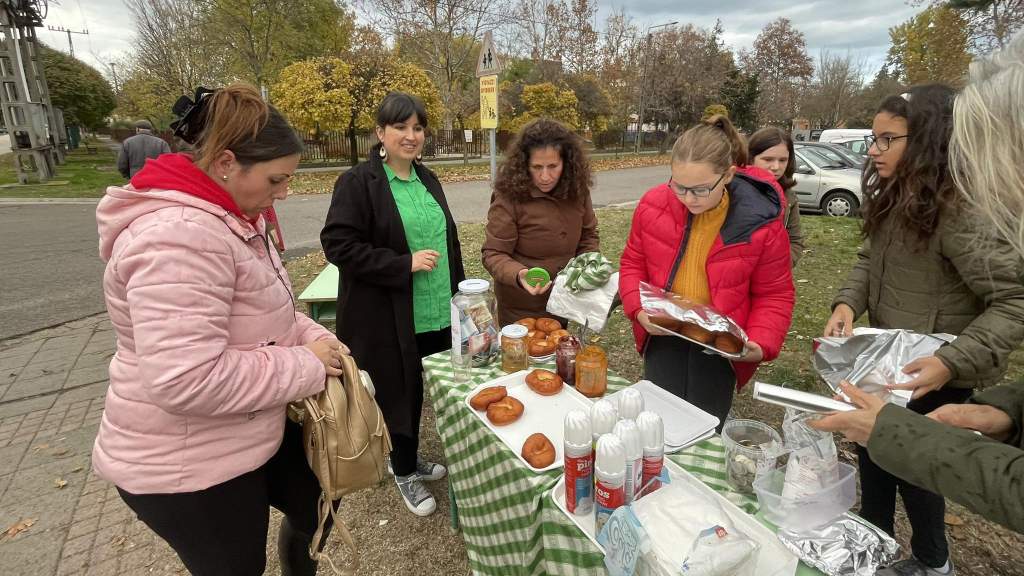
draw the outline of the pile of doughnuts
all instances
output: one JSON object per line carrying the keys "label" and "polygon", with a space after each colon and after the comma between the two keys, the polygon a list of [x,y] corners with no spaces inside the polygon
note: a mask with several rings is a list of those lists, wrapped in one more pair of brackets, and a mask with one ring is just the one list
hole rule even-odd
{"label": "pile of doughnuts", "polygon": [[538,469],[547,467],[553,463],[556,457],[554,446],[548,438],[542,433],[534,433],[527,438],[523,445],[521,453],[523,458],[534,468]]}
{"label": "pile of doughnuts", "polygon": [[529,388],[538,394],[545,396],[550,396],[558,394],[561,390],[563,386],[563,380],[558,374],[544,369],[536,369],[526,376],[525,381]]}
{"label": "pile of doughnuts", "polygon": [[558,320],[551,318],[522,318],[515,323],[527,326],[529,331],[526,339],[529,355],[535,357],[547,356],[554,353],[561,339],[570,333],[562,327]]}
{"label": "pile of doughnuts", "polygon": [[694,323],[688,322],[666,315],[653,315],[648,318],[656,325],[695,341],[711,346],[719,351],[731,354],[738,354],[743,350],[744,344],[742,340],[729,332],[714,332],[706,329]]}
{"label": "pile of doughnuts", "polygon": [[485,411],[488,418],[494,425],[499,426],[509,425],[519,419],[524,411],[524,405],[517,399],[508,395],[505,386],[492,386],[483,389],[473,396],[470,400],[471,407],[479,411]]}

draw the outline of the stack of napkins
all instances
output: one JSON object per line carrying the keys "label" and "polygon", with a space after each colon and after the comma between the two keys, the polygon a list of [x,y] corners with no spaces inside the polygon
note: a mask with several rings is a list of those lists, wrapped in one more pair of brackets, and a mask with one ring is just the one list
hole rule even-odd
{"label": "stack of napkins", "polygon": [[[631,387],[640,392],[644,401],[644,410],[655,412],[660,416],[664,424],[665,451],[670,454],[712,436],[720,422],[718,418],[702,410],[647,380],[641,380]],[[608,398],[618,406],[618,392]]]}

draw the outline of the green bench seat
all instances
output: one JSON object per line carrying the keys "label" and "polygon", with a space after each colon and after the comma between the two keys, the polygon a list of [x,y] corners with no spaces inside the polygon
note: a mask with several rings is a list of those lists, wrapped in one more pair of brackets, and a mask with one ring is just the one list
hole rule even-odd
{"label": "green bench seat", "polygon": [[299,296],[298,300],[306,304],[309,310],[309,316],[315,321],[336,321],[336,306],[339,281],[339,270],[334,264],[328,264],[306,288]]}

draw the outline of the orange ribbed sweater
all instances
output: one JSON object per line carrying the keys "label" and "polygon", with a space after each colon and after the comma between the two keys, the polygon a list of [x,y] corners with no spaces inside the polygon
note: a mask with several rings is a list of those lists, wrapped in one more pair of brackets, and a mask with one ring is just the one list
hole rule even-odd
{"label": "orange ribbed sweater", "polygon": [[704,213],[691,217],[690,224],[691,229],[683,259],[672,282],[671,291],[695,302],[706,305],[712,303],[706,265],[710,250],[718,235],[728,213],[729,201],[728,194],[724,194],[718,206]]}

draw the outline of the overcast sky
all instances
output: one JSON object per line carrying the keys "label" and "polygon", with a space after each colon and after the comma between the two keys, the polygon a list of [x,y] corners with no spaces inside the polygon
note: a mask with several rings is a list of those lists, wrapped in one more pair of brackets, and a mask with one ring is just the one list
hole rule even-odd
{"label": "overcast sky", "polygon": [[[815,59],[823,49],[841,53],[849,51],[866,63],[866,76],[871,77],[883,61],[889,44],[888,28],[904,21],[921,9],[899,0],[860,0],[854,3],[829,0],[599,0],[599,21],[603,21],[608,14],[623,7],[641,27],[676,21],[710,28],[718,18],[724,24],[726,43],[734,48],[749,47],[763,26],[778,17],[787,17],[805,34],[809,53]],[[108,63],[131,52],[133,22],[122,0],[60,0],[60,6],[51,2],[45,26],[70,28],[77,31],[89,29],[90,35],[72,34],[76,56],[109,75]],[[66,52],[68,48],[67,34],[43,29],[37,31],[46,44]]]}

